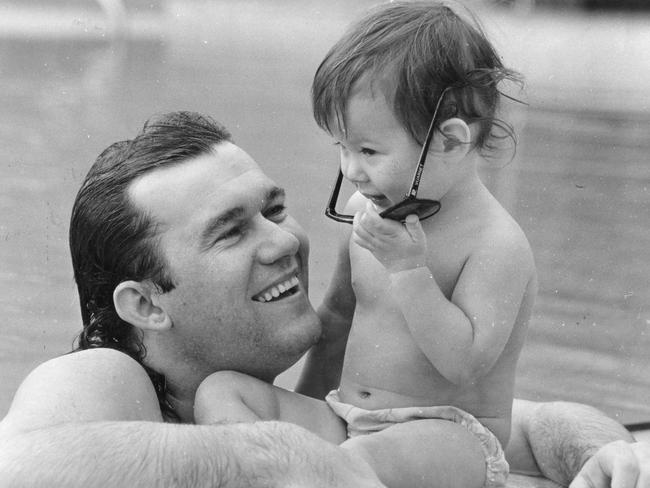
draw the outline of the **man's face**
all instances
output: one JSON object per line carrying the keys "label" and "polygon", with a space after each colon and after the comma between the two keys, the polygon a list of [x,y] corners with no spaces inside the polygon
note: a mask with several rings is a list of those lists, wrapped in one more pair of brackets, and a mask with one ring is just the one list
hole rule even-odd
{"label": "man's face", "polygon": [[159,225],[160,249],[176,287],[172,291],[159,296],[161,305],[172,319],[173,327],[158,339],[170,361],[179,361],[198,375],[204,376],[218,370],[234,370],[250,374],[269,381],[294,363],[320,337],[320,323],[307,297],[308,241],[304,232],[284,207],[284,192],[271,181],[245,152],[233,144],[226,142],[214,146],[213,152],[170,167],[152,171],[133,183],[130,189],[131,199],[141,211],[148,212]]}

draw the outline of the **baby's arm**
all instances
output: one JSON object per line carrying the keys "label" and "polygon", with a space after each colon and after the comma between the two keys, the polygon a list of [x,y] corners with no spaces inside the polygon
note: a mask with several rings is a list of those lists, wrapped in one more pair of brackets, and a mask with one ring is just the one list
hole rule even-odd
{"label": "baby's arm", "polygon": [[339,240],[338,253],[335,270],[322,304],[317,310],[322,323],[323,331],[320,341],[310,351],[295,391],[322,400],[328,393],[339,385],[344,355],[356,303],[354,292],[351,285],[351,277],[349,251],[349,244],[351,229],[348,225],[340,225],[342,233]]}
{"label": "baby's arm", "polygon": [[324,402],[280,388],[248,375],[232,371],[221,371],[208,376],[200,385],[195,396],[194,411],[195,424],[205,424],[249,422],[279,420],[296,424],[309,430],[326,440],[337,444],[343,441],[346,437],[344,424]]}
{"label": "baby's arm", "polygon": [[524,236],[513,231],[511,236],[501,236],[497,242],[485,246],[469,257],[463,267],[450,300],[443,293],[426,263],[427,250],[426,237],[416,216],[410,216],[404,225],[380,217],[371,206],[355,217],[353,241],[371,251],[390,273],[391,291],[403,314],[413,337],[423,352],[442,375],[455,384],[469,384],[491,369],[501,354],[510,336],[526,293],[534,291],[535,275],[532,253]]}
{"label": "baby's arm", "polygon": [[253,422],[261,420],[279,420],[280,415],[277,396],[273,386],[247,375],[231,371],[220,371],[209,376],[200,384],[195,396],[194,411],[195,424],[207,424],[245,422]]}
{"label": "baby's arm", "polygon": [[490,371],[502,353],[509,339],[528,288],[534,278],[531,267],[517,250],[493,249],[480,252],[468,259],[464,266],[450,300],[443,294],[430,270],[425,267],[401,271],[391,274],[391,289],[401,308],[411,332],[425,354],[441,374],[455,384],[468,384]]}

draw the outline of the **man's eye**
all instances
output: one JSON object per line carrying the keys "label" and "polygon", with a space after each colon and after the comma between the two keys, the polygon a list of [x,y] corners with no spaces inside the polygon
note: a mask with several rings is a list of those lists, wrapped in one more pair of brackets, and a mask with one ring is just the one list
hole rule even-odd
{"label": "man's eye", "polygon": [[361,151],[362,154],[369,156],[376,154],[376,151],[372,149],[366,148],[362,148]]}
{"label": "man's eye", "polygon": [[230,229],[219,235],[217,241],[220,241],[238,237],[242,234],[242,229],[239,227],[234,227]]}
{"label": "man's eye", "polygon": [[278,204],[271,207],[265,211],[264,215],[266,219],[273,220],[281,220],[286,217],[286,206],[282,204]]}

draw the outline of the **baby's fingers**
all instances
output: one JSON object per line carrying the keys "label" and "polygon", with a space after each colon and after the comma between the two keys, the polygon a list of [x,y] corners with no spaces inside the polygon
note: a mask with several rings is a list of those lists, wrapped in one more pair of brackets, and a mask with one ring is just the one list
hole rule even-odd
{"label": "baby's fingers", "polygon": [[353,222],[353,227],[352,240],[358,245],[371,251],[375,248],[374,244],[376,239],[373,233],[368,229],[364,218],[365,214],[363,211],[358,211],[355,215]]}
{"label": "baby's fingers", "polygon": [[406,217],[404,225],[407,231],[413,242],[419,242],[423,241],[426,237],[423,229],[419,219],[417,215],[413,214]]}
{"label": "baby's fingers", "polygon": [[401,223],[393,220],[382,218],[372,203],[369,200],[366,204],[366,208],[360,217],[360,222],[367,231],[377,238],[383,238],[385,237],[392,238],[400,234],[403,230]]}

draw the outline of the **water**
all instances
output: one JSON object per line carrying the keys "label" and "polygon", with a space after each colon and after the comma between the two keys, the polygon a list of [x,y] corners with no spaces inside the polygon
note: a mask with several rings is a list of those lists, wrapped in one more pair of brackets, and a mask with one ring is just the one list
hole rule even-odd
{"label": "water", "polygon": [[[4,414],[17,385],[36,364],[69,350],[80,323],[66,237],[71,202],[86,171],[97,154],[112,141],[132,136],[152,113],[181,109],[203,111],[228,125],[237,140],[288,191],[290,208],[312,237],[312,300],[320,302],[333,262],[334,224],[321,215],[336,171],[335,149],[312,121],[308,96],[311,77],[324,53],[352,17],[370,2],[281,1],[275,2],[167,2],[167,8],[148,13],[139,28],[140,40],[109,44],[104,28],[89,14],[74,14],[69,29],[86,29],[84,38],[52,40],[52,34],[0,38],[0,275],[2,320],[0,324],[0,415]],[[486,169],[485,177],[491,189],[524,227],[535,253],[540,277],[540,292],[519,370],[517,394],[529,399],[566,399],[590,403],[625,422],[650,420],[650,164],[650,103],[639,82],[650,69],[637,54],[650,45],[636,42],[650,24],[644,16],[584,19],[540,13],[520,20],[505,12],[485,13],[510,60],[529,76],[530,109],[512,113],[521,137],[516,159],[502,169]],[[600,50],[592,48],[599,39],[584,24],[614,28],[614,37]],[[563,51],[548,42],[550,26],[567,37]],[[296,367],[278,379],[281,385],[292,386],[296,376]],[[579,46],[569,40],[581,31]],[[520,43],[507,43],[508,36],[518,37]]]}

